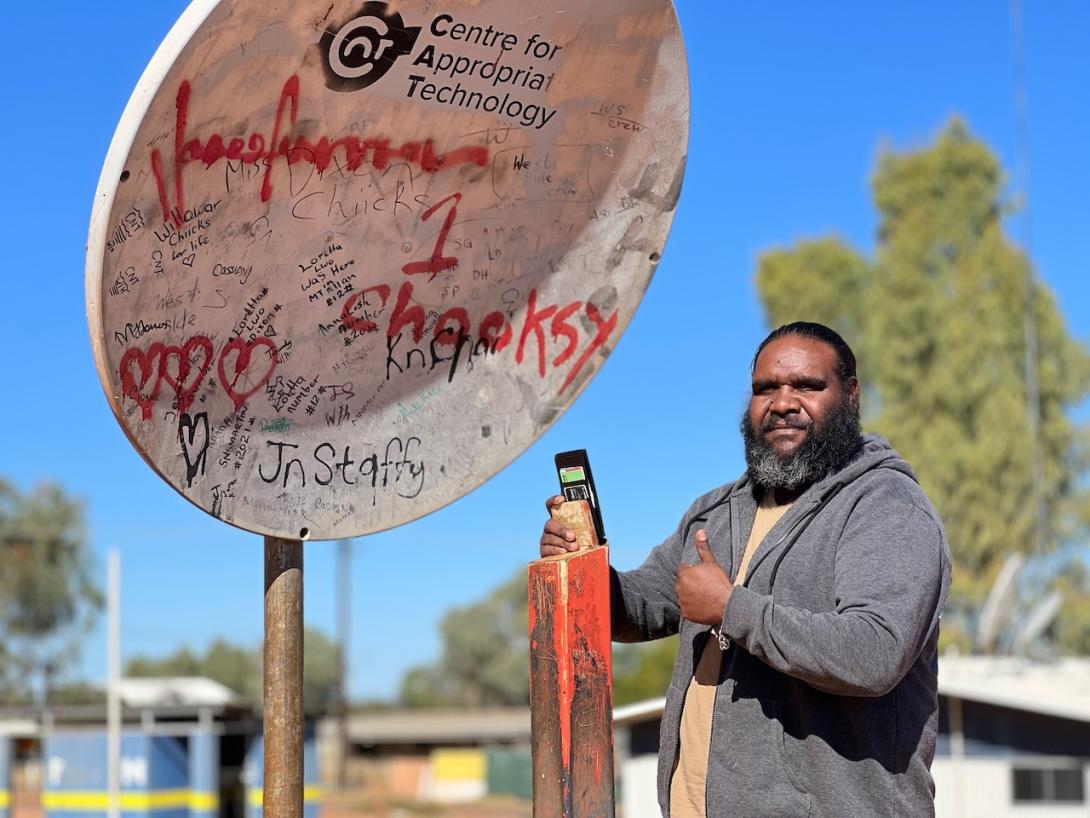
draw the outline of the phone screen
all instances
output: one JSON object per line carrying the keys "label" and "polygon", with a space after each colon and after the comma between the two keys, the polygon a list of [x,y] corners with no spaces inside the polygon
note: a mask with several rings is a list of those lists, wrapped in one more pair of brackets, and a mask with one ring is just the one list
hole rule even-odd
{"label": "phone screen", "polygon": [[599,543],[604,543],[606,539],[598,499],[586,449],[557,453],[555,460],[561,491],[566,500],[571,501],[584,500],[588,502]]}

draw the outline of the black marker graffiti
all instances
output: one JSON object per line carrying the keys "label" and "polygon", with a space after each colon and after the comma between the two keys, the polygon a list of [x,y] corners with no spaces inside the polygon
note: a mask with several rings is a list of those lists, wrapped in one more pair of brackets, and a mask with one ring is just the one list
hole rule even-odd
{"label": "black marker graffiti", "polygon": [[182,414],[178,431],[182,454],[186,464],[186,473],[187,488],[191,488],[194,480],[198,473],[203,476],[205,472],[206,457],[210,441],[208,416],[205,411],[192,416],[187,413]]}
{"label": "black marker graffiti", "polygon": [[386,443],[381,460],[377,450],[359,460],[353,459],[350,445],[344,445],[343,453],[332,443],[324,442],[315,447],[310,458],[314,467],[311,472],[301,459],[292,456],[299,446],[285,441],[268,440],[265,445],[275,450],[274,461],[267,475],[264,463],[258,463],[258,476],[267,484],[279,483],[285,489],[297,480],[299,488],[306,488],[308,479],[321,486],[370,486],[373,492],[372,505],[376,503],[379,490],[394,489],[397,496],[407,499],[418,497],[424,487],[425,463],[416,452],[422,441],[416,437],[393,437]]}

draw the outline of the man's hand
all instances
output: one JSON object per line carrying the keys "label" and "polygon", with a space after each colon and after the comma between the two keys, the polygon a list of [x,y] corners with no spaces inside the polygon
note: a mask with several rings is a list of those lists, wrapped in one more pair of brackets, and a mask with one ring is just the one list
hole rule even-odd
{"label": "man's hand", "polygon": [[578,550],[575,533],[569,529],[562,523],[551,518],[552,510],[563,504],[566,499],[562,496],[553,496],[546,500],[546,508],[551,517],[546,521],[540,541],[540,557],[554,556]]}
{"label": "man's hand", "polygon": [[717,626],[721,624],[733,586],[732,582],[712,554],[705,530],[701,529],[695,534],[695,542],[700,562],[692,566],[680,564],[677,569],[675,589],[682,616],[687,620],[711,626]]}

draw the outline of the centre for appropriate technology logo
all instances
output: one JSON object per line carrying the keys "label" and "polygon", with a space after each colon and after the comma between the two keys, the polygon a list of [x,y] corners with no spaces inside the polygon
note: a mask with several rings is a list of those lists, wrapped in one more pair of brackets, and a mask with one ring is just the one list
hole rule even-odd
{"label": "centre for appropriate technology logo", "polygon": [[370,0],[363,3],[359,10],[348,19],[327,28],[318,42],[326,77],[325,85],[333,91],[344,92],[355,91],[372,85],[385,75],[400,56],[409,54],[415,43],[420,31],[419,27],[406,28],[400,13],[390,10],[387,3]]}

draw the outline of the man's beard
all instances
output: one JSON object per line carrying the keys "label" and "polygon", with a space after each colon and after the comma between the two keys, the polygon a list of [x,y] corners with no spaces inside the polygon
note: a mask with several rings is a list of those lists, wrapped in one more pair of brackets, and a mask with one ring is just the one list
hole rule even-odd
{"label": "man's beard", "polygon": [[[754,429],[747,412],[743,414],[741,425],[748,473],[751,480],[762,489],[795,491],[817,482],[846,464],[856,453],[862,444],[858,407],[846,394],[842,401],[833,409],[822,424],[804,421],[797,415],[767,417],[760,432]],[[805,429],[807,433],[803,441],[782,459],[764,435],[774,423]]]}

